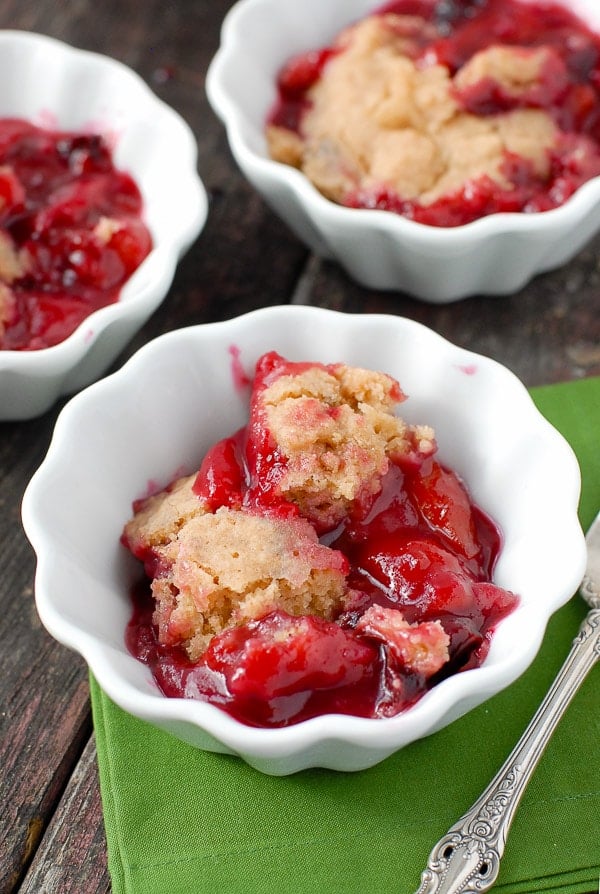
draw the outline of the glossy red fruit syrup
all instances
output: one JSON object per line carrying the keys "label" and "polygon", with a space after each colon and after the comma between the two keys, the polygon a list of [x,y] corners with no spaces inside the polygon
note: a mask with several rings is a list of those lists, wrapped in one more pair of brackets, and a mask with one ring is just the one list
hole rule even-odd
{"label": "glossy red fruit syrup", "polygon": [[[458,476],[431,458],[419,465],[411,459],[390,466],[379,494],[333,530],[319,532],[323,543],[343,552],[348,562],[349,600],[337,618],[329,622],[313,616],[293,617],[279,610],[214,636],[206,652],[193,664],[182,650],[159,644],[152,621],[154,606],[147,580],[134,591],[134,612],[126,633],[131,653],[149,665],[161,690],[168,696],[206,699],[238,719],[252,726],[278,727],[330,712],[374,718],[392,716],[410,706],[443,677],[479,665],[486,656],[494,626],[515,607],[518,598],[490,582],[501,540],[497,527],[474,505]],[[297,515],[298,508],[277,495],[277,482],[285,461],[273,448],[260,425],[251,424],[208,450],[193,487],[212,512],[221,506],[250,508],[283,518]],[[449,660],[433,675],[405,665],[402,652],[402,632],[387,622],[399,614],[410,624],[436,622],[434,632],[448,640]],[[257,371],[255,395],[272,380],[270,376],[299,371],[300,364],[287,364],[275,355],[267,355]]]}
{"label": "glossy red fruit syrup", "polygon": [[0,280],[9,292],[0,309],[0,349],[33,350],[50,347],[64,340],[95,310],[117,301],[123,285],[152,249],[152,238],[142,219],[142,196],[131,176],[115,168],[109,147],[102,137],[96,135],[45,130],[19,119],[2,119],[0,123],[0,227],[4,241],[20,259],[22,270],[17,277],[7,276],[0,257]]}
{"label": "glossy red fruit syrup", "polygon": [[[583,183],[600,174],[600,37],[567,8],[567,4],[511,0],[392,0],[377,11],[419,17],[433,24],[439,37],[423,42],[416,63],[445,65],[453,76],[474,54],[493,45],[550,48],[550,59],[535,87],[516,96],[508,93],[490,77],[472,85],[455,97],[467,112],[487,117],[522,107],[546,110],[562,133],[555,149],[550,154],[550,175],[541,179],[529,161],[507,155],[503,171],[512,188],[501,188],[491,177],[483,176],[426,205],[406,199],[384,185],[351,191],[342,202],[349,207],[388,210],[428,226],[457,227],[497,212],[543,212],[563,204]],[[278,80],[278,99],[269,117],[269,122],[301,133],[303,115],[310,106],[310,90],[335,52],[329,47],[292,58],[282,70]],[[587,150],[583,152],[581,137],[589,139]]]}

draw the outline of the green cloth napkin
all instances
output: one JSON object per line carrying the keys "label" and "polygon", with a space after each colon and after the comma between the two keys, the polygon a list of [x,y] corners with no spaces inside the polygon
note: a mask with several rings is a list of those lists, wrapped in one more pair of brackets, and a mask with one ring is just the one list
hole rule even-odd
{"label": "green cloth napkin", "polygon": [[[513,686],[440,732],[411,745],[372,769],[352,774],[316,769],[281,778],[264,776],[234,757],[203,753],[124,713],[90,680],[113,894],[374,894],[413,894],[433,845],[474,801],[505,759],[543,697],[565,657],[585,611],[582,600],[574,599],[553,616],[536,663]],[[585,681],[547,749],[522,800],[510,834],[495,891],[511,894],[522,892],[566,892],[570,894],[597,891],[600,868],[600,680],[597,669]],[[579,518],[587,528],[600,504],[600,378],[534,389],[532,394],[541,411],[564,433],[578,455],[584,478]]]}

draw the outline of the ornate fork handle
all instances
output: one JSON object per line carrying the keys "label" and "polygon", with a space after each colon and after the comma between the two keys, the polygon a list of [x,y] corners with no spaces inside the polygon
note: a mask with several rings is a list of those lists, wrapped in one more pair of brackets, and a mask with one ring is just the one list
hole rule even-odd
{"label": "ornate fork handle", "polygon": [[538,762],[555,728],[588,672],[600,657],[600,608],[593,608],[585,618],[569,653],[551,688],[515,748],[481,796],[436,845],[430,855],[427,869],[422,873],[421,884],[416,894],[479,894],[490,889],[496,880],[509,829],[521,797]]}

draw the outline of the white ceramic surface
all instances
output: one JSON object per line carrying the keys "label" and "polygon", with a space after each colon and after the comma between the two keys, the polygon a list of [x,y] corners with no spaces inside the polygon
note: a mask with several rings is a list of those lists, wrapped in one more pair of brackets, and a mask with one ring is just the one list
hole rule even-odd
{"label": "white ceramic surface", "polygon": [[[264,135],[265,119],[276,98],[276,76],[283,63],[293,54],[328,45],[342,28],[383,4],[368,0],[239,0],[227,15],[223,25],[220,48],[211,64],[206,83],[208,98],[225,125],[231,150],[243,173],[274,210],[308,246],[319,255],[337,260],[355,280],[369,287],[407,292],[430,303],[444,303],[475,294],[504,294],[516,292],[536,274],[563,265],[583,247],[600,227],[600,177],[588,182],[561,208],[538,214],[501,213],[458,227],[446,229],[421,225],[387,211],[343,208],[324,198],[297,169],[269,160]],[[596,0],[576,0],[568,6],[600,32],[600,10]]]}
{"label": "white ceramic surface", "polygon": [[[399,317],[347,315],[313,308],[287,306],[260,310],[232,320],[174,331],[143,347],[123,368],[71,399],[59,416],[48,455],[28,486],[23,505],[23,523],[38,558],[35,589],[38,612],[48,631],[61,642],[82,654],[108,695],[124,709],[201,748],[238,754],[254,767],[271,774],[287,774],[312,765],[351,771],[373,765],[404,745],[440,729],[515,680],[531,662],[541,642],[549,616],[576,591],[585,563],[585,542],[577,519],[580,473],[571,448],[538,412],[524,387],[513,374],[496,362],[460,349],[419,324]],[[208,446],[245,423],[247,397],[236,387],[234,351],[248,374],[263,351],[276,350],[293,360],[338,361],[383,370],[397,377],[410,398],[400,408],[408,421],[432,423],[436,428],[440,458],[463,475],[476,502],[498,522],[505,541],[495,572],[496,583],[520,594],[520,606],[498,626],[484,666],[446,679],[407,712],[386,720],[325,715],[287,728],[271,730],[247,728],[213,706],[189,700],[163,698],[147,668],[128,654],[123,640],[130,612],[128,586],[139,574],[139,565],[118,541],[134,499],[148,493],[149,482],[163,486],[178,475],[197,469]]]}
{"label": "white ceramic surface", "polygon": [[137,74],[113,59],[76,49],[48,37],[31,33],[0,31],[0,117],[21,117],[52,128],[102,133],[108,137],[116,166],[132,174],[142,192],[145,221],[153,236],[154,249],[123,288],[119,301],[90,315],[69,338],[56,346],[35,352],[0,351],[0,420],[28,419],[47,410],[60,395],[77,391],[101,375],[166,296],[179,258],[196,238],[206,220],[207,196],[196,171],[197,147],[192,131],[179,115],[157,98]]}

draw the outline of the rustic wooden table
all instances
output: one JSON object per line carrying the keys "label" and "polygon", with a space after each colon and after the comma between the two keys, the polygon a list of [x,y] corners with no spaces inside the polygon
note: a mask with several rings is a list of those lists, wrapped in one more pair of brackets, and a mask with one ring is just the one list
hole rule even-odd
{"label": "rustic wooden table", "polygon": [[[436,308],[401,295],[371,292],[354,284],[333,264],[315,259],[274,217],[240,175],[229,154],[223,129],[209,108],[204,91],[205,72],[218,43],[219,29],[230,0],[103,0],[0,0],[0,26],[47,33],[77,46],[115,56],[140,73],[160,97],[182,114],[196,133],[199,149],[199,170],[211,198],[207,228],[180,265],[168,299],[126,351],[126,357],[149,339],[175,327],[227,318],[264,305],[308,303],[355,313],[384,312],[407,316],[423,322],[455,342],[498,359],[515,371],[528,386],[600,374],[600,236],[563,270],[539,277],[517,295],[505,298],[475,298]],[[110,891],[88,692],[87,671],[82,660],[53,641],[40,626],[33,600],[34,557],[20,526],[20,504],[25,485],[45,454],[60,405],[34,421],[0,424],[0,602],[0,894],[46,892],[104,894]]]}

